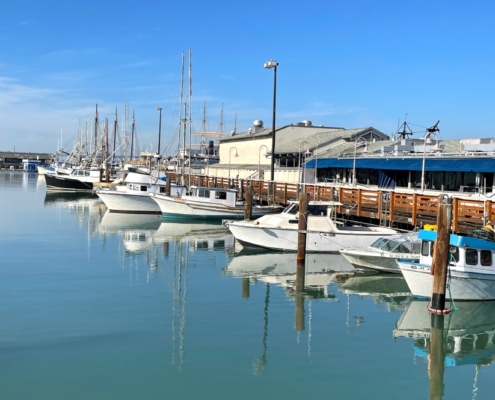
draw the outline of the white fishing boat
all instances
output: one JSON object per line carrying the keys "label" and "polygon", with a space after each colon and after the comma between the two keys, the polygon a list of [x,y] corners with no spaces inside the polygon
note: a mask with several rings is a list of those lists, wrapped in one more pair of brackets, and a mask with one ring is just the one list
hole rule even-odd
{"label": "white fishing boat", "polygon": [[[380,237],[392,235],[397,235],[397,231],[389,228],[373,226],[360,226],[356,225],[348,226],[337,222],[334,217],[336,208],[341,203],[330,201],[312,201],[308,204],[306,251],[311,252],[337,252],[342,249],[353,246],[363,247],[368,246]],[[299,202],[291,202],[282,213],[264,216],[254,221],[225,221],[225,223],[238,241],[244,246],[251,246],[283,251],[297,251],[299,207]]]}
{"label": "white fishing boat", "polygon": [[[178,196],[167,196],[161,193],[150,193],[150,196],[158,205],[165,218],[180,219],[243,219],[245,210],[245,203],[237,200],[237,190],[233,189],[214,188],[198,186],[191,186],[190,194],[186,194]],[[280,206],[274,206],[253,205],[252,210],[252,216],[256,218],[268,214],[274,213],[280,211]]]}
{"label": "white fishing boat", "polygon": [[[450,234],[450,260],[447,275],[447,283],[450,289],[445,294],[447,299],[462,300],[495,300],[495,266],[493,262],[495,250],[495,242],[486,239]],[[434,277],[431,272],[433,245],[437,237],[437,232],[421,230],[417,237],[422,240],[420,258],[419,260],[396,260],[413,296],[420,298],[431,298]]]}
{"label": "white fishing boat", "polygon": [[382,237],[377,240],[367,247],[362,248],[356,247],[342,249],[340,252],[357,270],[374,270],[382,272],[395,273],[400,274],[400,270],[396,262],[397,259],[419,259],[421,240],[417,238],[417,233],[408,233],[406,234]]}
{"label": "white fishing boat", "polygon": [[[150,193],[155,192],[165,194],[166,184],[166,176],[159,174],[157,170],[150,171],[145,168],[136,168],[128,167],[128,173],[125,179],[125,185],[105,187],[101,187],[95,192],[105,204],[110,211],[115,212],[161,214],[160,206],[150,197]],[[170,195],[175,197],[184,195],[187,192],[185,186],[179,186],[175,184],[171,184],[171,191]]]}

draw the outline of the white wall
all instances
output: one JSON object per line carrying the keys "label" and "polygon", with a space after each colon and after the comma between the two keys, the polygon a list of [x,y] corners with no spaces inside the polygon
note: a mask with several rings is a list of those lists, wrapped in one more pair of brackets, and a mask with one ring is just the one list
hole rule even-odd
{"label": "white wall", "polygon": [[[219,144],[219,150],[220,164],[229,164],[229,154],[231,151],[230,158],[230,164],[245,164],[258,165],[258,161],[262,165],[270,165],[271,161],[271,157],[265,157],[265,153],[271,151],[271,138],[263,138],[261,139],[224,143]],[[235,157],[236,151],[237,148],[238,157]],[[260,149],[262,145],[267,146]]]}

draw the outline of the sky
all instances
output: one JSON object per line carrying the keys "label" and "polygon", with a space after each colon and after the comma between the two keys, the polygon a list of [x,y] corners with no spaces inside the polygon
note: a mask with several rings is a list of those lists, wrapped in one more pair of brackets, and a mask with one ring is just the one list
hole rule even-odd
{"label": "sky", "polygon": [[391,136],[406,118],[417,138],[424,136],[425,129],[440,120],[440,138],[445,139],[495,137],[493,119],[495,84],[492,75],[495,70],[495,2],[481,0],[473,2],[437,0],[432,1],[296,0],[273,1],[257,0],[107,1],[1,0],[0,12],[0,151],[56,152],[57,146],[71,148],[87,120],[91,125],[97,103],[100,119],[108,118],[111,125],[117,108],[119,130],[123,131],[125,102],[136,119],[136,130],[141,150],[157,150],[159,114],[155,107],[162,107],[161,150],[172,140],[179,123],[182,52],[186,54],[185,89],[187,94],[188,67],[187,54],[191,48],[192,91],[190,111],[193,132],[201,132],[204,105],[208,131],[218,132],[223,109],[223,133],[232,132],[236,121],[238,133],[245,131],[259,118],[267,128],[272,126],[274,72],[262,67],[269,58],[278,61],[276,96],[276,127],[309,120],[315,125],[336,126],[350,129],[371,126]]}

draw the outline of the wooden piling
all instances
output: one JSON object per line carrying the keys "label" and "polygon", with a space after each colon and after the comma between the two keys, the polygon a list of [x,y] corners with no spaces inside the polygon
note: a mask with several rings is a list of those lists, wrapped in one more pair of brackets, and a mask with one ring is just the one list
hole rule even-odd
{"label": "wooden piling", "polygon": [[450,204],[450,198],[447,198],[445,202],[439,205],[437,220],[437,238],[435,242],[432,263],[431,271],[434,276],[431,303],[429,307],[430,312],[438,314],[445,314],[451,311],[445,308],[445,301],[446,283],[449,258],[449,250],[451,226],[452,208],[452,204]]}
{"label": "wooden piling", "polygon": [[252,217],[252,207],[253,193],[253,189],[251,185],[250,185],[246,187],[245,196],[245,201],[244,220],[250,221]]}
{"label": "wooden piling", "polygon": [[166,196],[170,196],[171,194],[171,178],[170,174],[166,174],[166,179],[165,194]]}
{"label": "wooden piling", "polygon": [[302,263],[303,265],[305,261],[306,251],[307,223],[307,214],[309,197],[309,193],[301,193],[299,200],[298,238],[297,249],[297,258],[296,256],[297,263]]}
{"label": "wooden piling", "polygon": [[441,400],[444,392],[444,380],[445,346],[444,339],[445,341],[444,330],[444,315],[431,314],[431,320],[430,339],[428,345],[428,375],[430,382],[430,400]]}

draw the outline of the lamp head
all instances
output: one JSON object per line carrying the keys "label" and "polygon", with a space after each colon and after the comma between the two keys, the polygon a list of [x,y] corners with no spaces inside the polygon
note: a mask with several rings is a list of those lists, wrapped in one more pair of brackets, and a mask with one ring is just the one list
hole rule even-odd
{"label": "lamp head", "polygon": [[160,107],[156,107],[155,110],[160,111],[163,109]]}
{"label": "lamp head", "polygon": [[278,66],[280,64],[276,61],[274,60],[270,60],[268,61],[264,64],[264,68],[270,69]]}

